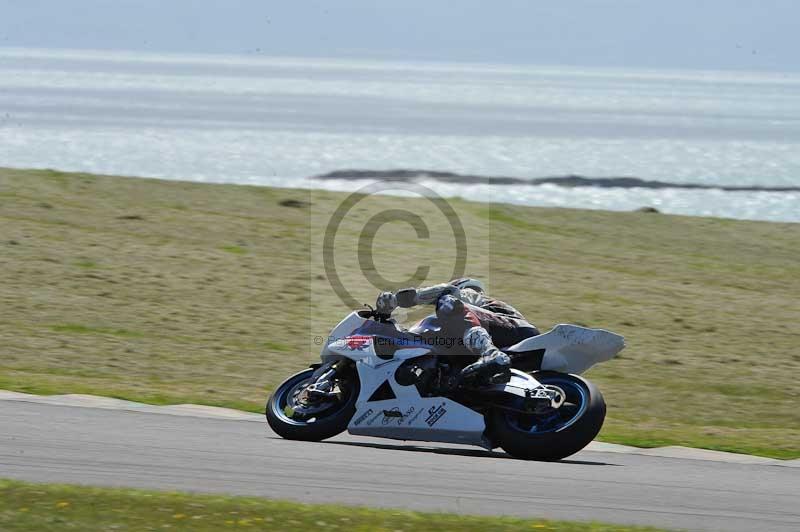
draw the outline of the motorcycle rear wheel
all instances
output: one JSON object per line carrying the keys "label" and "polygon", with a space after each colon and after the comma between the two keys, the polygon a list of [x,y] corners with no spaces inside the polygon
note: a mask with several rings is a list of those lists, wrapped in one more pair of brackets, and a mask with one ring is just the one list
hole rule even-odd
{"label": "motorcycle rear wheel", "polygon": [[552,372],[537,372],[532,375],[542,384],[557,387],[566,393],[566,401],[560,408],[546,415],[535,415],[497,409],[491,412],[489,423],[493,440],[509,454],[515,458],[544,461],[556,461],[567,457],[581,450],[593,440],[602,427],[606,412],[605,402],[598,388],[591,382],[575,375]]}
{"label": "motorcycle rear wheel", "polygon": [[265,414],[268,422],[273,431],[285,439],[309,441],[320,441],[335,436],[345,430],[356,409],[355,405],[360,389],[358,379],[354,376],[346,381],[347,385],[342,400],[322,404],[310,414],[302,412],[298,415],[293,409],[296,404],[296,395],[302,391],[303,386],[309,384],[315,369],[307,369],[292,376],[277,387],[267,402]]}

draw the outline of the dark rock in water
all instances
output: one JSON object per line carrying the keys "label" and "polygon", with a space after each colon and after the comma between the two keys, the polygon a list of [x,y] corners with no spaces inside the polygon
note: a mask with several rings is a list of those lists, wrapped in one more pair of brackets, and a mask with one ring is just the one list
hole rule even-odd
{"label": "dark rock in water", "polygon": [[636,210],[636,212],[651,213],[659,213],[661,212],[657,209],[653,207],[649,206],[645,206]]}
{"label": "dark rock in water", "polygon": [[140,215],[136,214],[132,215],[126,215],[118,216],[117,219],[122,220],[144,220],[144,217]]}
{"label": "dark rock in water", "polygon": [[310,202],[294,199],[284,199],[279,202],[279,205],[286,207],[295,208],[303,208],[308,207],[312,204]]}
{"label": "dark rock in water", "polygon": [[425,179],[454,184],[527,185],[534,186],[547,184],[570,188],[580,187],[674,189],[715,189],[728,191],[800,192],[800,186],[771,187],[767,186],[719,186],[691,183],[679,183],[640,179],[636,177],[600,177],[596,178],[573,175],[546,177],[529,179],[516,177],[492,176],[482,176],[439,171],[408,169],[382,170],[364,170],[347,169],[330,172],[310,178],[321,180],[379,180],[397,182],[413,182]]}

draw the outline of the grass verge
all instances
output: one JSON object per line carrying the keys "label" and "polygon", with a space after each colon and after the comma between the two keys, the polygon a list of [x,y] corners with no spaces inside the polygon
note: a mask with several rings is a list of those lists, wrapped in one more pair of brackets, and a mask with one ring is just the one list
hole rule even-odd
{"label": "grass verge", "polygon": [[[325,335],[348,310],[335,296],[319,259],[326,222],[345,197],[342,193],[124,178],[39,170],[0,170],[0,387],[30,393],[90,393],[159,404],[189,402],[260,411],[268,392],[284,378],[316,360],[319,348],[312,338]],[[600,440],[643,446],[684,445],[786,458],[800,458],[800,388],[795,384],[800,365],[800,225],[661,215],[493,205],[448,199],[466,230],[469,250],[466,274],[486,280],[492,294],[513,304],[542,329],[567,321],[624,333],[630,346],[611,362],[592,369],[587,376],[601,387],[610,410]],[[424,282],[438,282],[452,275],[452,232],[446,220],[431,219],[429,204],[373,195],[355,205],[341,225],[336,241],[338,273],[357,301],[372,302],[377,292],[361,271],[397,280],[409,279],[422,261],[430,267]],[[375,230],[374,265],[358,263],[364,224],[377,214],[400,207],[413,211],[418,205],[431,233],[423,239],[406,223],[390,222]],[[382,287],[401,288],[403,280]]]}
{"label": "grass verge", "polygon": [[243,529],[292,531],[305,532],[309,530],[388,531],[427,531],[436,532],[444,530],[475,531],[511,531],[551,530],[567,532],[654,531],[657,529],[604,524],[452,515],[329,505],[310,505],[256,498],[186,494],[124,489],[96,488],[66,485],[38,484],[0,480],[0,529],[11,532],[79,530],[83,531],[134,530],[173,530],[210,531]]}

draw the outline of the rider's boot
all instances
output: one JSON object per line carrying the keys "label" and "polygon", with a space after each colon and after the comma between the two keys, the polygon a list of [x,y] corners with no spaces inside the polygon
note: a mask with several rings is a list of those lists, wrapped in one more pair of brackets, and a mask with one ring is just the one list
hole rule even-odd
{"label": "rider's boot", "polygon": [[474,327],[466,331],[464,338],[465,347],[471,352],[480,356],[479,360],[465,367],[460,374],[466,380],[476,380],[480,382],[499,383],[509,382],[511,375],[511,360],[509,356],[501,351],[494,345],[488,332],[482,327]]}
{"label": "rider's boot", "polygon": [[500,383],[505,383],[509,381],[511,376],[511,358],[506,354],[496,349],[492,354],[483,356],[477,361],[467,366],[462,370],[461,374],[465,381],[469,381],[484,382],[493,384]]}

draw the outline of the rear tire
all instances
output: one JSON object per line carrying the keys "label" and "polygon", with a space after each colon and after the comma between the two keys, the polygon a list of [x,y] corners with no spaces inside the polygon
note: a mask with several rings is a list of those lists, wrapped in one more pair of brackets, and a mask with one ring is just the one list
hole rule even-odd
{"label": "rear tire", "polygon": [[355,404],[358,397],[360,388],[358,379],[355,375],[347,381],[348,387],[345,398],[341,402],[332,404],[330,408],[320,411],[316,417],[302,418],[295,419],[292,415],[287,414],[288,404],[292,399],[288,395],[305,381],[309,381],[315,369],[307,369],[294,375],[278,386],[267,402],[265,414],[269,425],[275,433],[286,439],[308,441],[320,441],[337,435],[345,430],[356,410]]}
{"label": "rear tire", "polygon": [[593,383],[578,376],[552,372],[539,372],[532,375],[543,384],[552,384],[566,389],[568,397],[581,397],[586,406],[582,413],[580,406],[576,411],[577,418],[561,427],[548,431],[537,432],[533,429],[525,430],[519,426],[525,426],[534,417],[498,409],[491,412],[489,423],[493,440],[511,456],[522,459],[546,461],[557,461],[578,452],[592,441],[602,427],[606,412],[606,406],[601,393]]}

